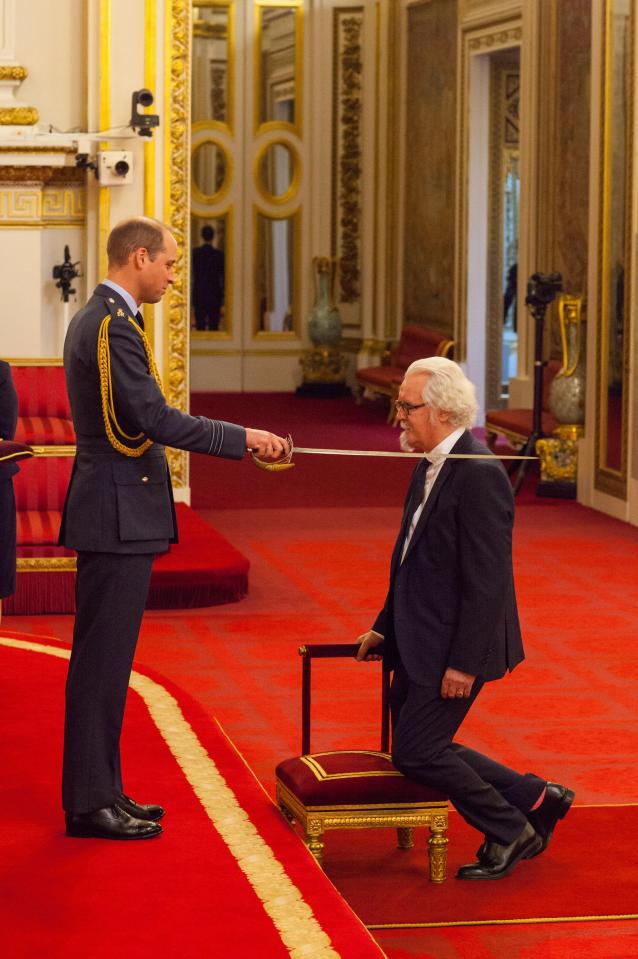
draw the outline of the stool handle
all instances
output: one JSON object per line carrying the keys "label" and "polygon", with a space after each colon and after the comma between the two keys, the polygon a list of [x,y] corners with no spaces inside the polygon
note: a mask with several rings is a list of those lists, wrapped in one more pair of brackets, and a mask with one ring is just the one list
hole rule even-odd
{"label": "stool handle", "polygon": [[[355,657],[360,645],[356,643],[347,644],[308,644],[300,646],[298,651],[302,659],[302,733],[301,754],[307,756],[310,752],[311,691],[311,663],[313,658],[350,658]],[[381,739],[380,748],[382,752],[389,752],[390,726],[389,692],[390,684],[390,671],[382,667],[381,724]]]}

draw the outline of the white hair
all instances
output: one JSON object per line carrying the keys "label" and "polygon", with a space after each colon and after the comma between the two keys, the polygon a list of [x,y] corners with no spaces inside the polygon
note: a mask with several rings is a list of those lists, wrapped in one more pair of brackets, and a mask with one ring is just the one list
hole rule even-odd
{"label": "white hair", "polygon": [[406,370],[405,378],[417,374],[427,374],[422,393],[423,402],[440,411],[448,413],[452,424],[456,427],[471,428],[474,424],[478,407],[474,385],[466,376],[458,363],[443,357],[435,356],[414,361]]}

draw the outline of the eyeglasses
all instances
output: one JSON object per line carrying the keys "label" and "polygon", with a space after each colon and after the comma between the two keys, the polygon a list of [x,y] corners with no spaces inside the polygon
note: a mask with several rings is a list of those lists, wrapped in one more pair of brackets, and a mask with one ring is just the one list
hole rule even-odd
{"label": "eyeglasses", "polygon": [[407,402],[403,401],[396,401],[394,405],[397,413],[402,413],[406,416],[410,416],[411,413],[416,410],[427,405],[426,403],[416,404],[411,404]]}

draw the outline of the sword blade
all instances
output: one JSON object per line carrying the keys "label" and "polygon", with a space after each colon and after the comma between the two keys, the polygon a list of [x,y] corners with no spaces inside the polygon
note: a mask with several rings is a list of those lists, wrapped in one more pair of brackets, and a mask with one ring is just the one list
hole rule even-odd
{"label": "sword blade", "polygon": [[[355,456],[389,457],[394,458],[424,458],[424,453],[393,451],[351,450],[319,448],[305,448],[293,446],[292,455],[299,453],[303,454],[320,455]],[[537,460],[536,456],[490,454],[437,454],[437,458],[446,459],[488,459],[511,460]]]}

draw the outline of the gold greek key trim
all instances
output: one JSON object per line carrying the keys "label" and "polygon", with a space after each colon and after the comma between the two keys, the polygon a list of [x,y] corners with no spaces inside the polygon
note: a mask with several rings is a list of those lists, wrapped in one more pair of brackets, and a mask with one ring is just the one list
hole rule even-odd
{"label": "gold greek key trim", "polygon": [[0,109],[0,125],[20,125],[31,126],[37,124],[39,119],[39,114],[36,108],[30,107],[4,107]]}
{"label": "gold greek key trim", "polygon": [[19,188],[0,189],[0,219],[3,228],[16,224],[25,224],[40,225],[42,214],[42,192],[37,186],[30,190]]}
{"label": "gold greek key trim", "polygon": [[[190,123],[190,0],[167,0],[166,5],[164,56],[166,68],[165,77],[165,116],[169,119],[165,125],[164,160],[164,220],[177,242],[178,252],[175,267],[175,280],[164,297],[163,306],[164,328],[164,367],[167,401],[169,405],[184,411],[188,408],[188,390],[189,282],[188,267],[190,200],[189,191]],[[188,486],[188,455],[182,450],[167,449],[167,456],[174,486],[183,487]]]}
{"label": "gold greek key trim", "polygon": [[[307,956],[313,959],[339,959],[339,955],[299,890],[292,881],[270,847],[261,836],[183,714],[178,703],[162,685],[133,670],[129,684],[141,697],[152,720],[204,810],[257,896],[291,956]],[[70,650],[1,636],[0,644],[11,648],[40,653],[66,660],[70,659]]]}
{"label": "gold greek key trim", "polygon": [[16,568],[18,572],[54,572],[65,571],[74,572],[76,569],[76,561],[75,557],[60,557],[53,556],[49,557],[18,557],[16,561]]}
{"label": "gold greek key trim", "polygon": [[42,221],[49,221],[58,222],[63,219],[66,224],[82,224],[85,220],[86,210],[85,193],[83,188],[59,187],[48,187],[43,191],[42,202]]}

